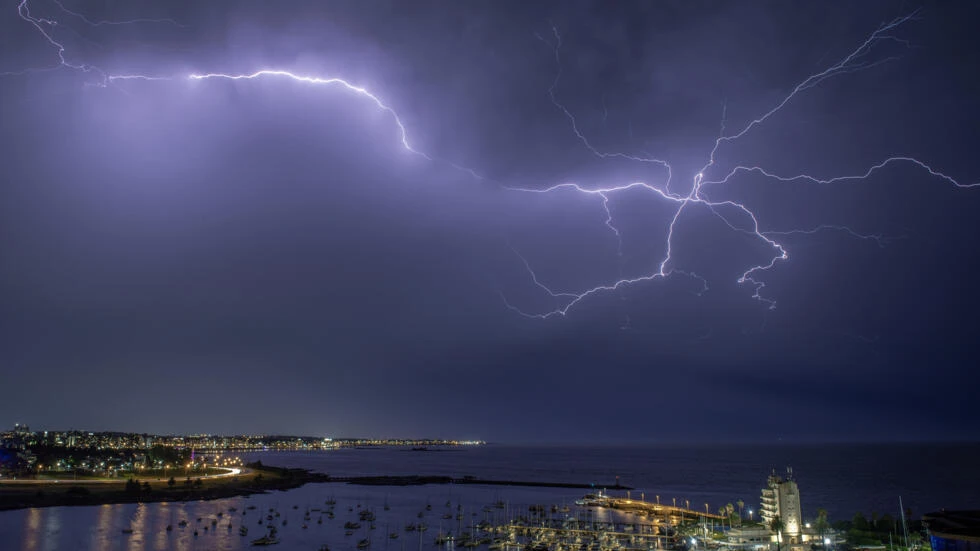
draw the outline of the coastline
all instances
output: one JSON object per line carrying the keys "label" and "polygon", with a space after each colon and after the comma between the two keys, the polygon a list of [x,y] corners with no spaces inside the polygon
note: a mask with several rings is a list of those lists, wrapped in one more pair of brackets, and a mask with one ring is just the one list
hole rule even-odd
{"label": "coastline", "polygon": [[[138,491],[127,487],[128,478],[117,481],[54,481],[48,482],[26,481],[21,485],[11,481],[0,486],[0,511],[39,507],[82,506],[127,503],[178,502],[222,499],[296,488],[312,482],[330,482],[328,476],[304,469],[271,467],[258,463],[248,465],[248,470],[238,475],[197,478],[189,486],[182,481],[172,487],[157,482],[147,491],[141,485]],[[146,480],[136,478],[139,486]]]}
{"label": "coastline", "polygon": [[[86,481],[25,481],[21,484],[9,482],[0,486],[0,511],[39,507],[84,506],[126,503],[181,502],[203,500],[212,500],[294,489],[310,483],[334,483],[377,486],[402,486],[451,484],[590,489],[595,487],[590,484],[563,482],[545,482],[484,479],[472,477],[455,478],[447,476],[381,476],[335,477],[305,469],[268,466],[257,463],[247,464],[247,471],[232,476],[222,475],[195,479],[193,484],[179,483],[172,487],[158,485],[147,490],[141,486],[145,480],[136,478],[138,485],[128,488],[127,479]],[[629,490],[633,488],[616,484],[604,487],[610,490]]]}

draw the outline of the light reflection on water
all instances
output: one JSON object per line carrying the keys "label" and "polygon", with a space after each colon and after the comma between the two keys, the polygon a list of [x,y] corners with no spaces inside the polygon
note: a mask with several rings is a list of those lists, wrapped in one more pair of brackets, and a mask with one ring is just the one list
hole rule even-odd
{"label": "light reflection on water", "polygon": [[25,524],[23,532],[24,538],[22,548],[25,551],[36,551],[38,548],[38,539],[41,535],[40,528],[42,511],[41,509],[30,509],[25,518]]}
{"label": "light reflection on water", "polygon": [[[372,487],[326,484],[312,484],[290,491],[204,502],[131,504],[22,510],[0,513],[0,536],[20,532],[23,539],[22,549],[34,551],[63,549],[121,551],[232,551],[250,548],[250,541],[266,533],[270,507],[278,511],[279,550],[315,550],[327,543],[332,551],[356,551],[356,543],[362,539],[371,539],[373,551],[440,551],[432,542],[439,531],[451,532],[466,531],[482,520],[503,521],[506,514],[526,514],[529,504],[572,503],[583,491],[527,488],[513,489],[470,486]],[[367,521],[352,536],[345,536],[345,521],[358,521],[358,512],[366,508],[372,509],[378,517],[373,531]],[[483,507],[499,499],[508,501],[508,510],[483,511]],[[430,528],[425,532],[406,532],[405,525],[424,521]],[[443,514],[455,513],[459,503],[465,508],[463,520],[443,520]],[[331,520],[325,515],[327,498],[336,498],[335,518]],[[387,537],[392,531],[400,535],[395,541]],[[241,536],[238,531],[244,525],[249,535]],[[309,508],[311,520],[305,521],[304,515]],[[177,526],[182,519],[187,521],[187,527]],[[123,529],[133,529],[133,534],[123,533]],[[427,504],[433,506],[431,511],[424,510]],[[386,502],[391,510],[383,510]]]}
{"label": "light reflection on water", "polygon": [[61,535],[61,508],[53,508],[45,511],[43,515],[46,518],[44,523],[45,529],[44,528],[45,536],[43,548],[46,551],[54,551],[59,549],[59,539]]}
{"label": "light reflection on water", "polygon": [[152,508],[155,513],[155,526],[164,526],[164,530],[154,530],[155,535],[153,547],[154,551],[165,551],[168,547],[168,539],[171,533],[166,531],[166,526],[173,525],[172,518],[172,506],[168,503],[161,503],[158,507]]}

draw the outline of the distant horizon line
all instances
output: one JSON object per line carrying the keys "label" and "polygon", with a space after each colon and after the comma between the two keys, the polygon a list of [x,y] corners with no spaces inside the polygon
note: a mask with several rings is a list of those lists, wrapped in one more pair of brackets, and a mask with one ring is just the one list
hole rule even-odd
{"label": "distant horizon line", "polygon": [[[798,446],[843,445],[961,445],[980,444],[980,437],[944,437],[917,439],[885,438],[798,438],[790,439],[780,438],[772,439],[750,438],[742,439],[652,440],[599,439],[567,440],[549,440],[540,438],[494,439],[447,437],[375,436],[324,436],[269,432],[209,433],[181,433],[175,432],[165,433],[142,431],[104,429],[99,430],[71,428],[67,429],[31,428],[29,424],[24,424],[32,433],[47,432],[66,433],[71,432],[108,433],[168,437],[251,437],[290,438],[341,441],[405,441],[464,442],[474,444],[525,447],[680,447]],[[18,423],[2,432],[9,432],[21,424]]]}

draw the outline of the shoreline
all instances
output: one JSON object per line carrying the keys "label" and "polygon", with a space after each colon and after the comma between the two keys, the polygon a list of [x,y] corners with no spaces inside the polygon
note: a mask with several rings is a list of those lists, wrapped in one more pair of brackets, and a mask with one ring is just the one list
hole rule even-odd
{"label": "shoreline", "polygon": [[[238,474],[195,478],[191,485],[181,482],[172,487],[161,485],[157,479],[137,479],[139,489],[127,488],[128,478],[117,481],[96,480],[82,481],[48,481],[26,480],[22,483],[10,482],[0,485],[0,511],[6,511],[38,507],[83,506],[128,503],[184,502],[189,501],[222,499],[297,488],[311,482],[327,482],[329,477],[303,469],[296,469],[265,466],[258,464],[248,464],[248,471]],[[141,486],[145,482],[153,482],[148,492]]]}
{"label": "shoreline", "polygon": [[[301,468],[283,468],[254,463],[247,465],[248,471],[232,476],[201,477],[199,483],[161,488],[159,484],[148,491],[127,488],[127,479],[116,481],[26,481],[22,484],[8,483],[0,486],[0,511],[6,511],[38,507],[83,506],[128,503],[184,502],[202,500],[212,500],[294,489],[310,483],[339,483],[375,486],[416,486],[434,484],[484,485],[553,488],[596,489],[595,485],[578,483],[495,480],[470,477],[455,478],[447,476],[379,476],[335,477]],[[631,490],[628,486],[612,485],[601,487],[608,490]],[[147,480],[136,479],[141,486]]]}

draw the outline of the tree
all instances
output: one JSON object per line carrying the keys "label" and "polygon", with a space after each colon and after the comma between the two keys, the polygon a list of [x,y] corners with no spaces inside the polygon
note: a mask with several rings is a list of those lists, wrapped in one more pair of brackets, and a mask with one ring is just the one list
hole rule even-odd
{"label": "tree", "polygon": [[151,491],[151,487],[149,483],[150,482],[144,482],[142,485],[142,491],[148,495]]}
{"label": "tree", "polygon": [[728,518],[729,524],[729,528],[733,527],[732,521],[733,519],[735,508],[732,503],[728,503],[725,507],[726,511],[726,515]]}
{"label": "tree", "polygon": [[785,526],[779,515],[775,515],[770,523],[769,528],[772,531],[776,534],[777,551],[781,551],[781,533]]}
{"label": "tree", "polygon": [[172,489],[175,487],[176,483],[175,479],[174,477],[170,477],[167,483],[169,488]]}
{"label": "tree", "polygon": [[859,512],[854,515],[852,522],[853,529],[860,531],[869,531],[869,524],[867,520],[861,512]]}
{"label": "tree", "polygon": [[875,527],[877,532],[894,532],[896,526],[895,519],[890,515],[886,513],[879,518],[877,522]]}
{"label": "tree", "polygon": [[140,491],[140,485],[135,479],[131,478],[126,482],[125,489],[126,494],[138,494]]}
{"label": "tree", "polygon": [[821,545],[824,541],[824,537],[830,526],[827,517],[827,513],[826,509],[820,508],[817,511],[817,518],[815,524],[815,529],[817,530],[820,540]]}
{"label": "tree", "polygon": [[739,526],[743,525],[742,524],[744,505],[744,501],[740,498],[736,503],[737,506],[739,510]]}

